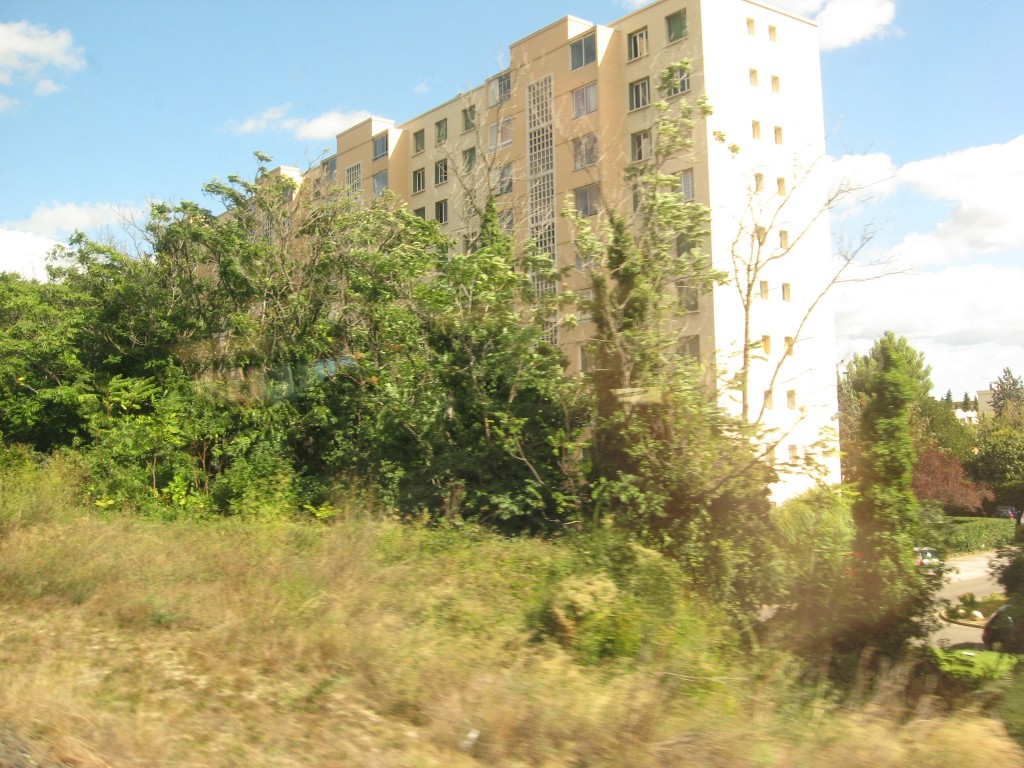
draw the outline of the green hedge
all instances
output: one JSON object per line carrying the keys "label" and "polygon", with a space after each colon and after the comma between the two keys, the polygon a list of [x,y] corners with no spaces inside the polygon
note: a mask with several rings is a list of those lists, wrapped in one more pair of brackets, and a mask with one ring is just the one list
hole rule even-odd
{"label": "green hedge", "polygon": [[952,555],[992,549],[1012,544],[1016,526],[1012,520],[1006,519],[990,518],[958,517],[951,518],[946,542],[948,555]]}

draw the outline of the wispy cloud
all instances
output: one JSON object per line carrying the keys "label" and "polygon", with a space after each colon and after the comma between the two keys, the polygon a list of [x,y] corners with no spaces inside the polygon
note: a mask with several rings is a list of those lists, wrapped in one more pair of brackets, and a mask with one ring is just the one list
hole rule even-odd
{"label": "wispy cloud", "polygon": [[0,226],[8,230],[15,230],[44,238],[57,239],[66,237],[76,231],[92,232],[105,227],[117,227],[126,220],[135,218],[142,214],[142,206],[132,204],[118,205],[99,203],[78,204],[53,202],[48,204],[37,206],[26,220],[3,222]]}
{"label": "wispy cloud", "polygon": [[[11,86],[20,78],[35,83],[35,92],[40,95],[54,94],[62,88],[51,79],[41,77],[44,71],[55,68],[66,71],[74,71],[85,67],[84,49],[75,46],[71,33],[65,29],[53,32],[44,27],[23,21],[0,24],[0,85]],[[0,96],[0,110],[12,105],[13,101],[10,97]]]}
{"label": "wispy cloud", "polygon": [[424,95],[430,92],[430,85],[426,79],[421,79],[413,88],[413,92],[418,95]]}
{"label": "wispy cloud", "polygon": [[848,47],[863,41],[893,33],[896,13],[895,0],[775,0],[774,4],[779,7],[813,19],[818,23],[821,48],[825,51]]}
{"label": "wispy cloud", "polygon": [[331,139],[344,130],[372,116],[370,112],[360,111],[351,112],[329,111],[313,118],[301,118],[290,116],[291,105],[287,104],[270,108],[259,114],[240,121],[233,121],[227,126],[235,132],[243,134],[271,132],[287,132],[299,139],[310,140]]}
{"label": "wispy cloud", "polygon": [[16,105],[18,102],[16,99],[0,94],[0,113]]}

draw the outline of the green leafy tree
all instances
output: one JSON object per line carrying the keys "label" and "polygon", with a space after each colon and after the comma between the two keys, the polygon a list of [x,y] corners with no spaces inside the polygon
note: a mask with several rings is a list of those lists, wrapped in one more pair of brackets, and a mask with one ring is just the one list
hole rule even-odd
{"label": "green leafy tree", "polygon": [[1021,378],[1013,375],[1011,370],[1007,366],[992,387],[992,406],[995,416],[1002,424],[1017,429],[1024,429],[1024,383]]}

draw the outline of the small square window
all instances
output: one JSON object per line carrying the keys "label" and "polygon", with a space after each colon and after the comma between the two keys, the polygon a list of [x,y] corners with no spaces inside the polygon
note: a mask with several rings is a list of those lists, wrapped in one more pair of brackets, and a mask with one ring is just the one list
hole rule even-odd
{"label": "small square window", "polygon": [[488,82],[489,105],[494,106],[510,99],[511,95],[511,79],[510,72],[505,72],[492,79]]}
{"label": "small square window", "polygon": [[776,144],[781,145],[783,142],[783,129],[779,126],[774,126],[774,139]]}
{"label": "small square window", "polygon": [[771,354],[771,339],[770,335],[763,335],[761,340],[762,350],[766,356]]}
{"label": "small square window", "polygon": [[755,120],[752,123],[752,137],[755,139],[761,139],[761,129],[759,121]]}
{"label": "small square window", "polygon": [[634,162],[640,162],[650,159],[652,155],[652,145],[651,132],[647,130],[631,134],[630,144],[631,146],[631,160]]}
{"label": "small square window", "polygon": [[386,169],[378,173],[373,176],[373,193],[375,197],[381,195],[388,187],[388,172]]}
{"label": "small square window", "polygon": [[779,93],[781,89],[780,79],[778,75],[773,75],[771,78],[771,85],[773,93]]}
{"label": "small square window", "polygon": [[435,144],[438,145],[445,143],[447,141],[448,133],[448,123],[447,118],[435,122]]}
{"label": "small square window", "polygon": [[507,164],[498,171],[495,187],[495,195],[498,196],[510,193],[513,187],[512,168],[512,164]]}
{"label": "small square window", "polygon": [[779,196],[784,196],[786,193],[786,182],[785,178],[781,177],[777,177],[777,191]]}
{"label": "small square window", "polygon": [[492,124],[489,129],[489,145],[491,150],[511,144],[512,140],[512,118],[507,118],[498,123]]}
{"label": "small square window", "polygon": [[644,78],[629,84],[629,108],[631,111],[646,107],[650,104],[650,85],[649,78]]}
{"label": "small square window", "polygon": [[388,151],[388,135],[386,132],[372,138],[372,156],[374,160],[379,159],[386,156]]}
{"label": "small square window", "polygon": [[756,87],[758,84],[758,71],[753,68],[749,70],[749,82],[752,87]]}
{"label": "small square window", "polygon": [[578,118],[596,111],[597,107],[597,83],[593,82],[572,91],[573,109],[573,117]]}
{"label": "small square window", "polygon": [[687,33],[686,9],[684,9],[673,13],[666,17],[666,21],[667,39],[669,43],[679,40],[685,37]]}
{"label": "small square window", "polygon": [[462,120],[463,132],[470,131],[476,127],[476,119],[475,106],[472,105],[462,110]]}
{"label": "small square window", "polygon": [[646,27],[628,35],[627,40],[627,52],[628,60],[633,60],[645,55],[648,53],[648,31]]}
{"label": "small square window", "polygon": [[782,299],[785,301],[791,301],[791,285],[788,283],[782,283]]}
{"label": "small square window", "polygon": [[422,219],[426,219],[426,211],[425,207],[421,207],[414,210],[413,213],[416,216]]}
{"label": "small square window", "polygon": [[572,140],[574,163],[574,170],[576,170],[596,164],[598,157],[598,151],[597,136],[592,133],[585,136],[576,138]]}
{"label": "small square window", "polygon": [[761,280],[759,283],[759,291],[761,299],[769,299],[769,283],[765,280]]}
{"label": "small square window", "polygon": [[599,194],[599,188],[597,184],[592,184],[574,190],[574,199],[576,211],[582,216],[590,216],[594,215],[598,212]]}
{"label": "small square window", "polygon": [[665,96],[670,97],[690,91],[690,75],[689,70],[685,67],[674,67],[672,74],[672,78],[669,84]]}
{"label": "small square window", "polygon": [[448,200],[446,199],[435,202],[435,220],[442,224],[446,224],[448,221]]}
{"label": "small square window", "polygon": [[425,168],[421,168],[413,171],[412,176],[412,192],[417,193],[423,191],[425,188]]}
{"label": "small square window", "polygon": [[686,169],[680,173],[680,193],[684,201],[691,201],[695,199],[694,178],[694,174],[692,169]]}
{"label": "small square window", "polygon": [[596,33],[591,33],[575,41],[570,44],[570,58],[571,70],[575,70],[587,65],[596,61]]}
{"label": "small square window", "polygon": [[440,185],[446,183],[448,179],[448,163],[447,159],[443,159],[436,162],[434,168],[434,185]]}
{"label": "small square window", "polygon": [[424,151],[425,147],[425,129],[420,129],[413,133],[413,154]]}
{"label": "small square window", "polygon": [[464,150],[462,154],[463,164],[464,171],[470,171],[475,167],[476,161],[476,147],[471,147]]}

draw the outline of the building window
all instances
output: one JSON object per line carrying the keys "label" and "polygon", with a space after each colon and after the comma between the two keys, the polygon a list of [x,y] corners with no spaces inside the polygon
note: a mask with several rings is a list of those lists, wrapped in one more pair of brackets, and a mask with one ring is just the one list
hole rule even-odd
{"label": "building window", "polygon": [[697,360],[700,358],[700,341],[699,336],[693,335],[683,339],[680,345],[679,351],[682,356],[688,357]]}
{"label": "building window", "polygon": [[448,200],[446,199],[435,202],[435,220],[442,224],[446,224],[448,221]]}
{"label": "building window", "polygon": [[758,245],[764,246],[766,240],[767,232],[766,228],[762,226],[756,226],[754,232]]}
{"label": "building window", "polygon": [[785,356],[792,356],[794,348],[794,341],[793,337],[786,336],[784,340]]}
{"label": "building window", "polygon": [[435,144],[438,145],[445,143],[448,136],[448,123],[447,118],[435,122]]}
{"label": "building window", "polygon": [[573,147],[574,169],[578,170],[585,167],[593,165],[597,162],[598,156],[597,136],[592,133],[584,136],[573,139]]}
{"label": "building window", "polygon": [[773,407],[773,390],[764,390],[764,408],[767,410],[771,410]]}
{"label": "building window", "polygon": [[436,162],[434,168],[434,184],[438,185],[446,183],[448,179],[448,163],[447,159],[443,159]]}
{"label": "building window", "polygon": [[774,139],[776,144],[781,145],[783,142],[783,129],[779,126],[774,126]]}
{"label": "building window", "polygon": [[695,198],[694,181],[694,174],[692,169],[686,169],[680,173],[680,190],[683,201],[691,201]]}
{"label": "building window", "polygon": [[592,320],[593,297],[594,293],[593,288],[585,288],[578,290],[577,309],[577,318],[581,323]]}
{"label": "building window", "polygon": [[764,178],[762,173],[755,173],[754,178],[754,192],[763,192],[763,186]]}
{"label": "building window", "polygon": [[684,67],[675,67],[672,73],[672,77],[665,95],[669,97],[690,91],[690,73],[688,69]]}
{"label": "building window", "polygon": [[512,232],[514,225],[514,216],[513,211],[510,209],[499,212],[498,219],[499,225],[503,232],[508,233]]}
{"label": "building window", "polygon": [[388,172],[386,169],[373,176],[373,193],[375,197],[381,195],[388,187]]}
{"label": "building window", "polygon": [[769,36],[769,40],[774,43],[777,42],[777,30],[775,26],[769,26],[768,29]]}
{"label": "building window", "polygon": [[510,99],[511,95],[511,79],[510,72],[506,72],[490,80],[488,83],[489,105],[493,106],[502,103]]}
{"label": "building window", "polygon": [[629,84],[629,108],[631,111],[648,106],[650,102],[650,87],[649,78],[644,78]]}
{"label": "building window", "polygon": [[583,272],[589,271],[594,267],[595,260],[592,254],[586,254],[580,251],[579,244],[575,242],[575,265],[577,270]]}
{"label": "building window", "polygon": [[596,61],[596,33],[591,33],[575,41],[570,44],[570,48],[571,70],[575,70],[587,65]]}
{"label": "building window", "polygon": [[687,33],[686,11],[684,9],[671,14],[666,17],[667,38],[669,43],[679,40],[685,37]]}
{"label": "building window", "polygon": [[782,177],[777,177],[777,191],[779,196],[784,196],[786,193],[786,180]]}
{"label": "building window", "polygon": [[362,184],[361,163],[357,163],[346,168],[345,175],[345,185],[346,193],[350,196],[358,195],[362,190]]}
{"label": "building window", "polygon": [[476,147],[471,147],[463,151],[462,156],[464,170],[468,172],[474,168],[476,161]]}
{"label": "building window", "polygon": [[594,82],[572,91],[573,109],[573,117],[578,118],[596,111],[597,107],[597,84]]}
{"label": "building window", "polygon": [[498,171],[495,187],[495,195],[500,196],[511,192],[513,184],[512,173],[512,164],[507,164]]}
{"label": "building window", "polygon": [[797,403],[796,390],[787,390],[787,405],[789,409],[794,410],[797,408]]}
{"label": "building window", "polygon": [[507,118],[498,123],[492,124],[489,129],[489,145],[492,150],[498,147],[503,147],[509,145],[512,141],[512,118]]}
{"label": "building window", "polygon": [[579,345],[580,359],[580,373],[585,374],[591,372],[593,366],[592,357],[592,353],[587,342],[584,342]]}
{"label": "building window", "polygon": [[697,312],[699,309],[699,297],[700,293],[699,288],[688,281],[684,280],[680,280],[676,282],[677,295],[680,307],[684,312]]}
{"label": "building window", "polygon": [[761,280],[759,283],[759,291],[761,299],[769,299],[769,283],[765,280]]}
{"label": "building window", "polygon": [[422,219],[426,219],[426,211],[425,207],[421,207],[414,210],[413,213],[416,216]]}
{"label": "building window", "polygon": [[332,181],[335,179],[337,171],[337,157],[333,157],[325,162],[325,174],[328,181]]}
{"label": "building window", "polygon": [[472,105],[462,110],[462,120],[463,132],[471,130],[476,127],[476,121],[475,106]]}
{"label": "building window", "polygon": [[423,191],[425,188],[425,168],[421,168],[413,171],[412,176],[412,192],[417,193]]}
{"label": "building window", "polygon": [[644,130],[631,135],[630,143],[631,147],[631,160],[634,162],[640,162],[650,159],[652,152],[652,145],[651,134],[649,130]]}
{"label": "building window", "polygon": [[789,247],[789,236],[787,230],[780,230],[779,234],[780,242],[780,248],[784,249]]}
{"label": "building window", "polygon": [[752,135],[753,139],[761,139],[761,129],[759,121],[755,120],[752,123]]}
{"label": "building window", "polygon": [[575,207],[578,213],[582,216],[591,216],[596,214],[598,210],[599,194],[599,188],[597,184],[591,184],[574,190],[574,197]]}
{"label": "building window", "polygon": [[756,87],[758,84],[758,70],[751,68],[749,71],[749,82],[752,87]]}
{"label": "building window", "polygon": [[770,335],[763,335],[761,342],[762,346],[762,350],[766,356],[771,354],[771,339]]}
{"label": "building window", "polygon": [[746,23],[748,35],[752,36],[756,34],[755,20],[752,18],[747,18]]}
{"label": "building window", "polygon": [[791,301],[791,285],[788,283],[782,283],[782,299],[787,302]]}
{"label": "building window", "polygon": [[372,156],[374,160],[379,159],[387,155],[388,149],[388,135],[386,132],[372,138]]}
{"label": "building window", "polygon": [[778,75],[773,75],[771,78],[771,85],[773,93],[779,93],[781,89],[780,78]]}
{"label": "building window", "polygon": [[425,147],[425,129],[420,129],[413,133],[413,154],[424,151]]}
{"label": "building window", "polygon": [[646,27],[628,35],[627,40],[627,50],[628,60],[633,60],[645,55],[648,53],[648,31]]}

